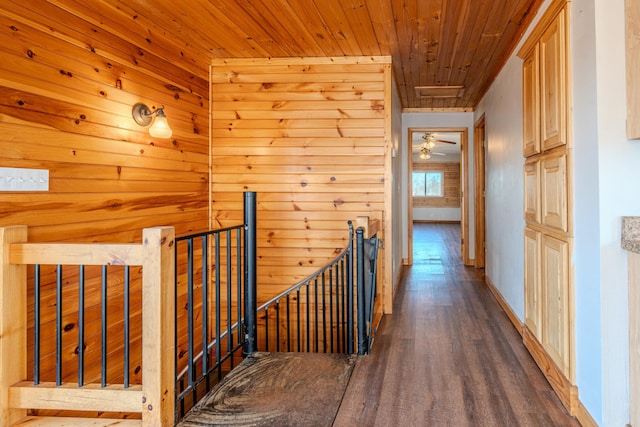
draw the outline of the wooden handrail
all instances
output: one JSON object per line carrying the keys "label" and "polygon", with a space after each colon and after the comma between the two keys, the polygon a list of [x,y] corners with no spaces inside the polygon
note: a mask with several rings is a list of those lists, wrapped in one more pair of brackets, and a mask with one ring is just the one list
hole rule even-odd
{"label": "wooden handrail", "polygon": [[[13,425],[25,417],[27,409],[93,410],[107,412],[141,412],[143,426],[171,426],[174,420],[175,369],[174,314],[175,301],[174,282],[175,260],[174,227],[157,227],[144,229],[142,244],[64,244],[26,243],[27,226],[0,227],[0,425]],[[35,386],[27,380],[27,355],[26,351],[27,319],[27,277],[26,268],[28,264],[89,265],[119,265],[142,266],[142,385],[125,388],[122,384],[105,387],[89,383],[82,387],[44,383]]]}

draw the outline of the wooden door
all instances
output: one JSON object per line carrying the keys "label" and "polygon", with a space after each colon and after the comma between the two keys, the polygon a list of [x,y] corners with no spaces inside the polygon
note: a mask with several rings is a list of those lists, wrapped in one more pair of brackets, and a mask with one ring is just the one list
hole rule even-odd
{"label": "wooden door", "polygon": [[570,357],[569,318],[570,314],[569,303],[568,252],[568,246],[567,242],[543,234],[541,240],[541,260],[542,272],[541,277],[543,294],[542,299],[542,315],[545,320],[542,332],[542,344],[545,350],[561,372],[569,378],[569,366]]}
{"label": "wooden door", "polygon": [[564,11],[560,13],[544,33],[539,43],[540,55],[540,103],[541,139],[542,151],[555,147],[566,144],[566,91],[565,84],[566,66],[565,62]]}
{"label": "wooden door", "polygon": [[563,152],[546,155],[540,160],[541,166],[541,219],[543,225],[565,232],[567,231],[568,221],[568,198],[567,191],[566,154]]}
{"label": "wooden door", "polygon": [[542,290],[540,280],[540,232],[527,228],[525,228],[525,235],[525,324],[528,328],[540,342],[542,339]]}
{"label": "wooden door", "polygon": [[524,170],[524,211],[526,222],[540,223],[540,162],[536,159],[530,159],[525,163]]}
{"label": "wooden door", "polygon": [[461,252],[463,263],[466,265],[470,265],[469,247],[468,243],[469,233],[469,209],[468,190],[469,186],[468,179],[469,170],[468,166],[467,149],[468,149],[467,145],[466,130],[461,136],[460,167],[460,198],[461,220]]}
{"label": "wooden door", "polygon": [[540,128],[539,123],[540,119],[539,96],[539,49],[537,44],[528,58],[524,60],[523,67],[523,114],[524,118],[523,125],[523,152],[525,157],[531,156],[540,152]]}

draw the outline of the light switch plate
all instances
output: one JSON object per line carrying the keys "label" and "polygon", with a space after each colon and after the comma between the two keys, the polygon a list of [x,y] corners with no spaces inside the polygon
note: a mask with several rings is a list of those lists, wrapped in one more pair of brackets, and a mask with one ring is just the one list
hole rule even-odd
{"label": "light switch plate", "polygon": [[0,191],[23,192],[30,191],[49,191],[49,171],[45,169],[8,168],[4,167],[0,167]]}

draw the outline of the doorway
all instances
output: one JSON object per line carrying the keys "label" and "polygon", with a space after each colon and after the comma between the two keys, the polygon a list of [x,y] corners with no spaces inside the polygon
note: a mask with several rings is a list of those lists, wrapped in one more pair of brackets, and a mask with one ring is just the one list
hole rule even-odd
{"label": "doorway", "polygon": [[[459,192],[458,196],[459,200],[458,208],[460,209],[459,219],[460,223],[460,240],[461,256],[465,265],[470,265],[469,252],[469,209],[467,197],[468,191],[468,169],[467,160],[468,128],[432,128],[408,128],[408,135],[409,146],[408,155],[408,254],[407,265],[413,265],[413,230],[414,212],[413,189],[414,185],[413,181],[414,163],[422,148],[421,143],[425,135],[435,135],[436,140],[439,134],[450,135],[456,135],[456,154],[459,165]],[[438,147],[449,147],[449,150],[442,148],[432,150],[433,154],[443,151],[450,151],[452,144],[442,143]],[[431,161],[431,158],[422,160]]]}

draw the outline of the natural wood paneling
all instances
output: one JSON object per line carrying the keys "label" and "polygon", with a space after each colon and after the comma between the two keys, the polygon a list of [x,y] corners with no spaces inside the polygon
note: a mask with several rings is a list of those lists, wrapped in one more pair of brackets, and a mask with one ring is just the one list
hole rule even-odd
{"label": "natural wood paneling", "polygon": [[637,71],[640,67],[640,0],[625,0],[626,40],[626,80],[627,118],[626,122],[627,130],[627,138],[632,139],[640,139],[640,78]]}
{"label": "natural wood paneling", "polygon": [[428,162],[421,162],[413,163],[413,171],[441,171],[443,174],[443,197],[413,197],[413,207],[442,208],[440,207],[456,208],[460,207],[460,163]]}
{"label": "natural wood paneling", "polygon": [[391,89],[385,82],[385,73],[391,73],[388,56],[361,58],[238,59],[214,61],[212,67],[212,205],[217,225],[225,225],[242,218],[241,191],[258,191],[258,295],[262,302],[305,278],[338,254],[348,243],[348,221],[360,216],[381,220],[384,211],[388,209],[385,194],[387,147],[384,128],[391,115],[384,94]]}
{"label": "natural wood paneling", "polygon": [[[27,224],[30,242],[140,242],[142,228],[165,225],[175,226],[177,235],[209,228],[208,60],[191,48],[180,46],[168,38],[144,33],[134,17],[125,15],[103,2],[88,4],[71,0],[33,3],[3,2],[0,6],[0,166],[49,170],[49,192],[2,192],[0,199],[0,226]],[[63,285],[63,380],[76,381],[78,357],[78,269],[65,267]],[[108,330],[108,381],[121,381],[123,373],[123,273],[115,267],[108,279],[107,313],[110,324]],[[87,270],[85,286],[85,381],[95,381],[100,376],[100,272]],[[43,267],[41,291],[41,374],[44,382],[54,380],[55,273],[52,267]],[[138,269],[131,269],[131,382],[140,384],[142,351],[140,319],[142,315],[141,282]],[[144,102],[151,106],[164,106],[173,134],[171,139],[155,139],[133,121],[130,110],[135,102]],[[27,338],[28,374],[32,375],[33,339],[33,287],[30,283],[24,312],[29,323]],[[33,274],[29,267],[29,281]]]}
{"label": "natural wood paneling", "polygon": [[[491,1],[437,0],[410,2],[399,0],[352,3],[335,0],[264,0],[257,2],[226,0],[211,1],[133,0],[96,0],[89,3],[78,0],[50,0],[29,9],[27,16],[47,29],[47,17],[54,17],[58,23],[70,23],[56,28],[60,35],[77,41],[78,46],[89,46],[110,58],[125,56],[146,67],[156,69],[156,75],[167,81],[179,75],[180,86],[199,94],[207,93],[207,85],[201,73],[212,58],[272,58],[380,56],[387,55],[393,58],[393,66],[398,82],[398,92],[403,108],[420,109],[470,111],[486,91],[540,7],[542,0],[505,0],[499,4]],[[459,85],[465,87],[459,97],[418,97],[414,87],[423,85]],[[13,13],[25,14],[18,2],[8,8]],[[73,23],[74,15],[83,18],[80,23]],[[110,40],[109,34],[118,34],[119,40]]]}
{"label": "natural wood paneling", "polygon": [[[185,61],[173,62],[143,51],[135,44],[136,40],[110,33],[108,25],[85,17],[83,6],[71,11],[46,3],[41,4],[37,11],[14,2],[1,5],[0,60],[0,164],[9,167],[47,168],[50,174],[50,192],[37,194],[16,192],[3,194],[0,221],[1,225],[24,224],[41,228],[31,231],[30,241],[59,241],[61,236],[47,226],[65,225],[64,239],[82,239],[95,234],[94,227],[112,231],[140,230],[146,226],[165,224],[177,225],[179,234],[187,232],[182,223],[187,222],[193,226],[194,213],[200,222],[199,229],[207,228],[208,143],[207,138],[207,67],[183,69]],[[137,100],[153,105],[164,105],[175,136],[167,140],[155,140],[132,121],[131,107]],[[96,241],[121,241],[103,231]],[[127,218],[128,225],[109,222]],[[132,62],[132,55],[142,57]]]}

